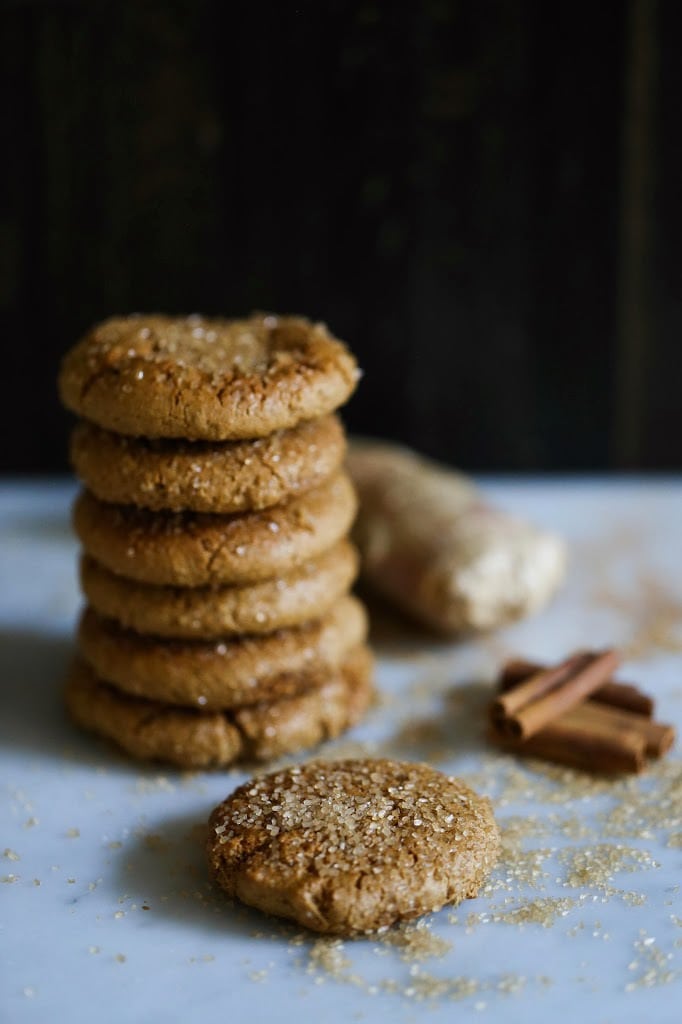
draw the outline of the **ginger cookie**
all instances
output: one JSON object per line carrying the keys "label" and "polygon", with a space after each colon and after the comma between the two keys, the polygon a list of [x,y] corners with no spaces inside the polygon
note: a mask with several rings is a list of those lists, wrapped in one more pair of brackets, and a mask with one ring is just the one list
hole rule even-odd
{"label": "ginger cookie", "polygon": [[125,630],[112,621],[103,619],[91,609],[86,609],[77,632],[80,654],[93,668],[99,677],[128,693],[171,704],[208,709],[222,709],[247,705],[266,699],[278,699],[307,688],[306,676],[324,666],[337,666],[349,650],[364,641],[367,633],[367,619],[363,606],[352,596],[340,598],[323,619],[309,624],[256,637],[243,636],[215,641],[156,639]]}
{"label": "ginger cookie", "polygon": [[342,425],[336,416],[330,415],[255,440],[212,442],[134,438],[109,432],[85,421],[76,424],[71,439],[71,461],[76,473],[90,491],[101,501],[156,510],[191,511],[225,514],[269,508],[319,485],[339,471],[345,452],[345,440]]}
{"label": "ginger cookie", "polygon": [[59,377],[60,396],[66,408],[110,431],[134,436],[218,440],[260,437],[330,413],[349,398],[359,378],[356,362],[343,344],[331,336],[324,325],[298,317],[255,314],[244,320],[207,319],[197,316],[182,318],[157,315],[141,315],[111,319],[95,327],[64,356]]}
{"label": "ginger cookie", "polygon": [[90,605],[101,615],[139,633],[165,637],[210,639],[235,634],[258,634],[299,625],[325,615],[338,599],[349,590],[357,574],[358,558],[355,548],[345,539],[332,548],[289,573],[273,579],[238,587],[166,587],[132,581],[111,572],[87,556],[82,557],[80,575],[81,587]]}
{"label": "ginger cookie", "polygon": [[355,494],[347,475],[342,472],[319,487],[268,510],[231,516],[190,513],[152,512],[130,506],[109,505],[85,491],[78,497],[74,510],[75,530],[86,552],[111,571],[128,578],[153,584],[190,587],[223,584],[239,585],[270,579],[291,571],[330,548],[347,534],[356,511]]}
{"label": "ginger cookie", "polygon": [[291,919],[317,932],[350,936],[375,931],[476,895],[497,859],[500,840],[490,804],[458,779],[445,776],[428,765],[369,759],[310,763],[257,778],[240,787],[214,810],[210,818],[207,851],[211,874],[229,895],[266,912]]}
{"label": "ginger cookie", "polygon": [[335,737],[359,721],[369,706],[373,693],[371,655],[366,647],[360,646],[349,653],[339,668],[322,670],[311,677],[310,689],[298,695],[230,712],[202,712],[172,706],[124,694],[100,680],[85,662],[78,660],[73,665],[67,682],[66,702],[73,721],[87,730],[112,740],[133,757],[144,760],[160,760],[189,770],[230,765],[238,760],[265,760],[298,751]]}

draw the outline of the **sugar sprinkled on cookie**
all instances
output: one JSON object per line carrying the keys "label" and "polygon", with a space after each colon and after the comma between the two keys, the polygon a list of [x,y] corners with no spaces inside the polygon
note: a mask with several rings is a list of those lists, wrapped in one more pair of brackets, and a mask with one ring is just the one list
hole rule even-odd
{"label": "sugar sprinkled on cookie", "polygon": [[80,575],[83,592],[89,603],[99,614],[139,633],[176,638],[223,638],[237,634],[262,634],[302,624],[325,615],[350,588],[357,574],[358,560],[355,549],[347,540],[341,540],[316,558],[305,562],[283,576],[240,587],[166,587],[129,580],[105,568],[88,556],[82,557]]}
{"label": "sugar sprinkled on cookie", "polygon": [[356,510],[355,493],[346,474],[340,473],[316,488],[271,509],[230,516],[186,512],[182,513],[155,512],[130,506],[111,505],[100,501],[88,492],[81,493],[74,507],[74,528],[86,552],[111,571],[127,578],[152,584],[173,586],[240,585],[266,580],[289,572],[332,547],[347,534]]}
{"label": "sugar sprinkled on cookie", "polygon": [[65,407],[106,429],[134,436],[219,440],[260,437],[331,412],[348,399],[358,380],[358,369],[350,352],[321,325],[299,317],[255,315],[243,320],[206,319],[201,317],[137,316],[114,318],[95,327],[64,357],[59,378],[60,394]]}
{"label": "sugar sprinkled on cookie", "polygon": [[209,823],[208,858],[212,875],[228,894],[266,912],[291,919],[320,933],[343,935],[370,933],[476,895],[499,855],[499,834],[488,799],[479,797],[460,780],[446,776],[427,765],[368,759],[312,763],[271,774],[243,785],[213,811]]}
{"label": "sugar sprinkled on cookie", "polygon": [[112,433],[83,420],[77,424],[72,434],[70,452],[74,469],[87,488],[101,501],[155,510],[189,511],[226,514],[255,511],[274,506],[321,485],[339,470],[345,454],[344,430],[337,417],[330,415],[306,422],[288,430],[276,431],[265,438],[242,441],[185,441],[174,439],[149,440]]}

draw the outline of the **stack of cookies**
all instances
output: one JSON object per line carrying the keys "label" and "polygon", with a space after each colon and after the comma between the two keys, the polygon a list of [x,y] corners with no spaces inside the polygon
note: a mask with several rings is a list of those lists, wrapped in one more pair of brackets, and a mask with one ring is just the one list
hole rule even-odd
{"label": "stack of cookies", "polygon": [[74,507],[75,530],[82,544],[81,582],[88,604],[78,629],[79,656],[67,682],[67,707],[79,725],[110,738],[134,756],[193,767],[228,764],[240,759],[264,760],[301,749],[337,735],[360,718],[372,697],[371,658],[366,643],[365,609],[348,593],[357,572],[357,556],[347,537],[356,509],[355,491],[343,470],[345,434],[334,412],[353,392],[359,374],[351,354],[321,326],[299,318],[256,315],[239,321],[141,316],[113,319],[95,328],[66,355],[59,378],[63,403],[81,417],[72,434],[71,460],[85,487]]}

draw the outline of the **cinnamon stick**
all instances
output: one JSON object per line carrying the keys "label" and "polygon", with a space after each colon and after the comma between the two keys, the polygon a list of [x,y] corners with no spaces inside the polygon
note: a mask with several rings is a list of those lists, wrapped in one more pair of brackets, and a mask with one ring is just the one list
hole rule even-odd
{"label": "cinnamon stick", "polygon": [[503,670],[499,684],[502,691],[491,707],[491,738],[504,749],[528,756],[535,756],[583,770],[607,774],[642,771],[646,757],[660,757],[670,749],[676,739],[673,726],[653,721],[653,701],[634,686],[614,682],[610,677],[618,661],[615,651],[606,651],[598,654],[585,653],[574,655],[558,666],[549,668],[522,660],[509,662]]}
{"label": "cinnamon stick", "polygon": [[619,662],[619,656],[615,650],[607,650],[596,654],[574,656],[556,668],[552,668],[536,674],[525,683],[499,698],[493,705],[493,718],[499,730],[520,739],[527,740],[564,713],[575,707],[597,690],[610,678]]}
{"label": "cinnamon stick", "polygon": [[592,706],[586,714],[584,705],[566,713],[526,740],[507,734],[496,732],[491,737],[497,745],[510,752],[543,759],[586,771],[602,774],[615,774],[624,772],[637,773],[643,770],[645,763],[646,740],[642,733],[623,727],[616,729],[604,728],[604,724],[594,712],[600,710]]}
{"label": "cinnamon stick", "polygon": [[626,771],[638,772],[643,769],[645,756],[660,757],[674,744],[675,730],[671,725],[653,722],[644,716],[587,702],[568,711],[527,740],[498,733],[491,738],[505,749],[529,756],[535,756],[588,771],[609,774]]}
{"label": "cinnamon stick", "polygon": [[509,688],[492,703],[491,714],[494,720],[502,721],[515,715],[532,701],[539,699],[563,683],[572,675],[588,663],[591,656],[581,653],[569,658],[557,666],[551,667],[537,666],[513,689]]}
{"label": "cinnamon stick", "polygon": [[[588,698],[595,702],[649,717],[653,716],[655,708],[654,700],[632,684],[610,680]],[[531,676],[543,670],[545,666],[520,659],[512,659],[505,664],[498,683],[500,691],[504,693],[517,687]]]}
{"label": "cinnamon stick", "polygon": [[675,739],[675,728],[668,724],[656,722],[645,716],[623,710],[596,704],[592,702],[586,702],[562,716],[560,720],[564,722],[568,719],[575,724],[584,724],[588,721],[602,728],[605,733],[615,736],[624,731],[635,732],[644,739],[646,755],[653,758],[660,757],[672,747]]}

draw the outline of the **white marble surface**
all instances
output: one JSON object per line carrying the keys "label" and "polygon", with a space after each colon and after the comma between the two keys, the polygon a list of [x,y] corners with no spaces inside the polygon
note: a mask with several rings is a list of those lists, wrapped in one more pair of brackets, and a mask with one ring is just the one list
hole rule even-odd
{"label": "white marble surface", "polygon": [[[490,892],[456,911],[436,914],[426,924],[452,947],[443,955],[414,964],[401,959],[400,950],[371,940],[344,944],[345,981],[311,965],[312,940],[295,943],[296,930],[227,903],[207,884],[199,834],[210,809],[245,777],[240,771],[191,776],[131,764],[107,746],[72,730],[61,709],[60,688],[79,601],[75,580],[76,547],[67,522],[72,488],[65,483],[7,484],[0,491],[0,632],[3,696],[2,714],[0,875],[2,966],[0,1018],[9,1021],[120,1021],[169,1022],[208,1019],[263,1021],[434,1020],[542,1021],[583,1019],[588,1022],[677,1021],[682,990],[682,771],[676,750],[663,771],[634,782],[629,802],[642,820],[618,837],[603,814],[623,801],[623,788],[569,792],[550,779],[487,751],[480,737],[484,684],[507,651],[554,660],[577,645],[627,644],[633,652],[625,674],[657,696],[660,718],[682,724],[682,484],[679,480],[485,481],[484,486],[500,504],[560,531],[570,542],[572,557],[568,583],[550,610],[486,641],[438,647],[402,628],[378,626],[379,685],[387,698],[352,738],[413,759],[430,758],[446,770],[468,775],[498,798],[497,815],[504,828],[515,815],[534,823],[522,842],[525,850],[541,850],[536,890],[498,868]],[[570,857],[597,857],[618,845],[630,872],[571,886]],[[563,899],[552,927],[509,921],[511,908],[527,909],[537,899]],[[443,979],[444,993],[420,1001],[429,978]]]}

